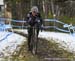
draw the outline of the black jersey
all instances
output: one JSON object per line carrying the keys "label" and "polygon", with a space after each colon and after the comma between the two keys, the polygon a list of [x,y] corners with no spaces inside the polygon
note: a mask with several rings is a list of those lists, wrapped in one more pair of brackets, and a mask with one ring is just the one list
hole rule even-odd
{"label": "black jersey", "polygon": [[[31,12],[27,14],[27,19],[26,20],[29,25],[34,26],[34,24],[38,22],[38,21],[39,19],[41,21],[39,21],[41,25],[43,24],[43,23],[40,13],[37,13],[34,17]],[[37,19],[38,19],[37,21],[36,19]]]}

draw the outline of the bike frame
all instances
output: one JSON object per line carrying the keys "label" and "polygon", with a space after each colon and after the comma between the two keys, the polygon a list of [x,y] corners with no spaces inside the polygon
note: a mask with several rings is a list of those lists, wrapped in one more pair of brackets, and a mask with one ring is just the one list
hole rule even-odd
{"label": "bike frame", "polygon": [[34,56],[37,52],[37,48],[38,40],[37,29],[38,29],[37,26],[33,26],[32,28],[32,32],[31,41],[30,45],[31,43],[31,51],[33,55],[34,53]]}

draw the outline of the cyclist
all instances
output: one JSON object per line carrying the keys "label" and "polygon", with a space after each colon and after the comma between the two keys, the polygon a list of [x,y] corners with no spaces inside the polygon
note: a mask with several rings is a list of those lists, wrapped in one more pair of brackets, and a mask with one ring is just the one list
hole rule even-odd
{"label": "cyclist", "polygon": [[[30,28],[36,24],[38,25],[37,34],[39,34],[39,24],[37,24],[39,21],[40,25],[40,27],[43,23],[43,22],[40,14],[38,10],[37,6],[33,6],[31,9],[31,10],[27,15],[27,16],[26,20],[29,27],[28,28],[28,51],[31,51],[30,45],[32,32],[32,28]],[[37,36],[38,38],[38,35]]]}

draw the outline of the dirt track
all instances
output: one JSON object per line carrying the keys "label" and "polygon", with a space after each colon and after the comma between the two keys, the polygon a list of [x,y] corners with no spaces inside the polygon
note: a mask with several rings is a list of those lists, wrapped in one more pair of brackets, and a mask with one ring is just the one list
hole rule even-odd
{"label": "dirt track", "polygon": [[[37,55],[34,56],[38,58],[37,59],[36,61],[70,61],[68,57],[68,56],[72,55],[72,54],[62,49],[60,49],[58,48],[58,44],[50,42],[52,43],[49,42],[51,41],[47,41],[46,39],[39,38],[38,42],[39,40],[38,47],[38,51]],[[28,57],[33,57],[33,55],[29,52],[27,50],[27,42],[25,42],[21,47],[18,53],[19,58],[21,56],[25,58]],[[13,31],[16,33],[25,37],[27,37],[27,34],[21,33],[23,32],[19,32]],[[65,57],[66,57],[66,58],[65,59]],[[34,61],[35,61],[35,60],[34,59]]]}

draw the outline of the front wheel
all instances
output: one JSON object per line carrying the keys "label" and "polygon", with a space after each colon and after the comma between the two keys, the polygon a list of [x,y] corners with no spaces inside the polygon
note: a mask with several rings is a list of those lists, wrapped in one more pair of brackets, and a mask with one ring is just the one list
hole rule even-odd
{"label": "front wheel", "polygon": [[34,40],[32,52],[34,55],[37,54],[37,45],[38,43],[36,38],[34,38]]}
{"label": "front wheel", "polygon": [[35,29],[33,29],[32,41],[32,47],[33,45],[32,50],[32,54],[34,54],[34,56],[37,52],[37,47],[38,41],[37,30]]}

